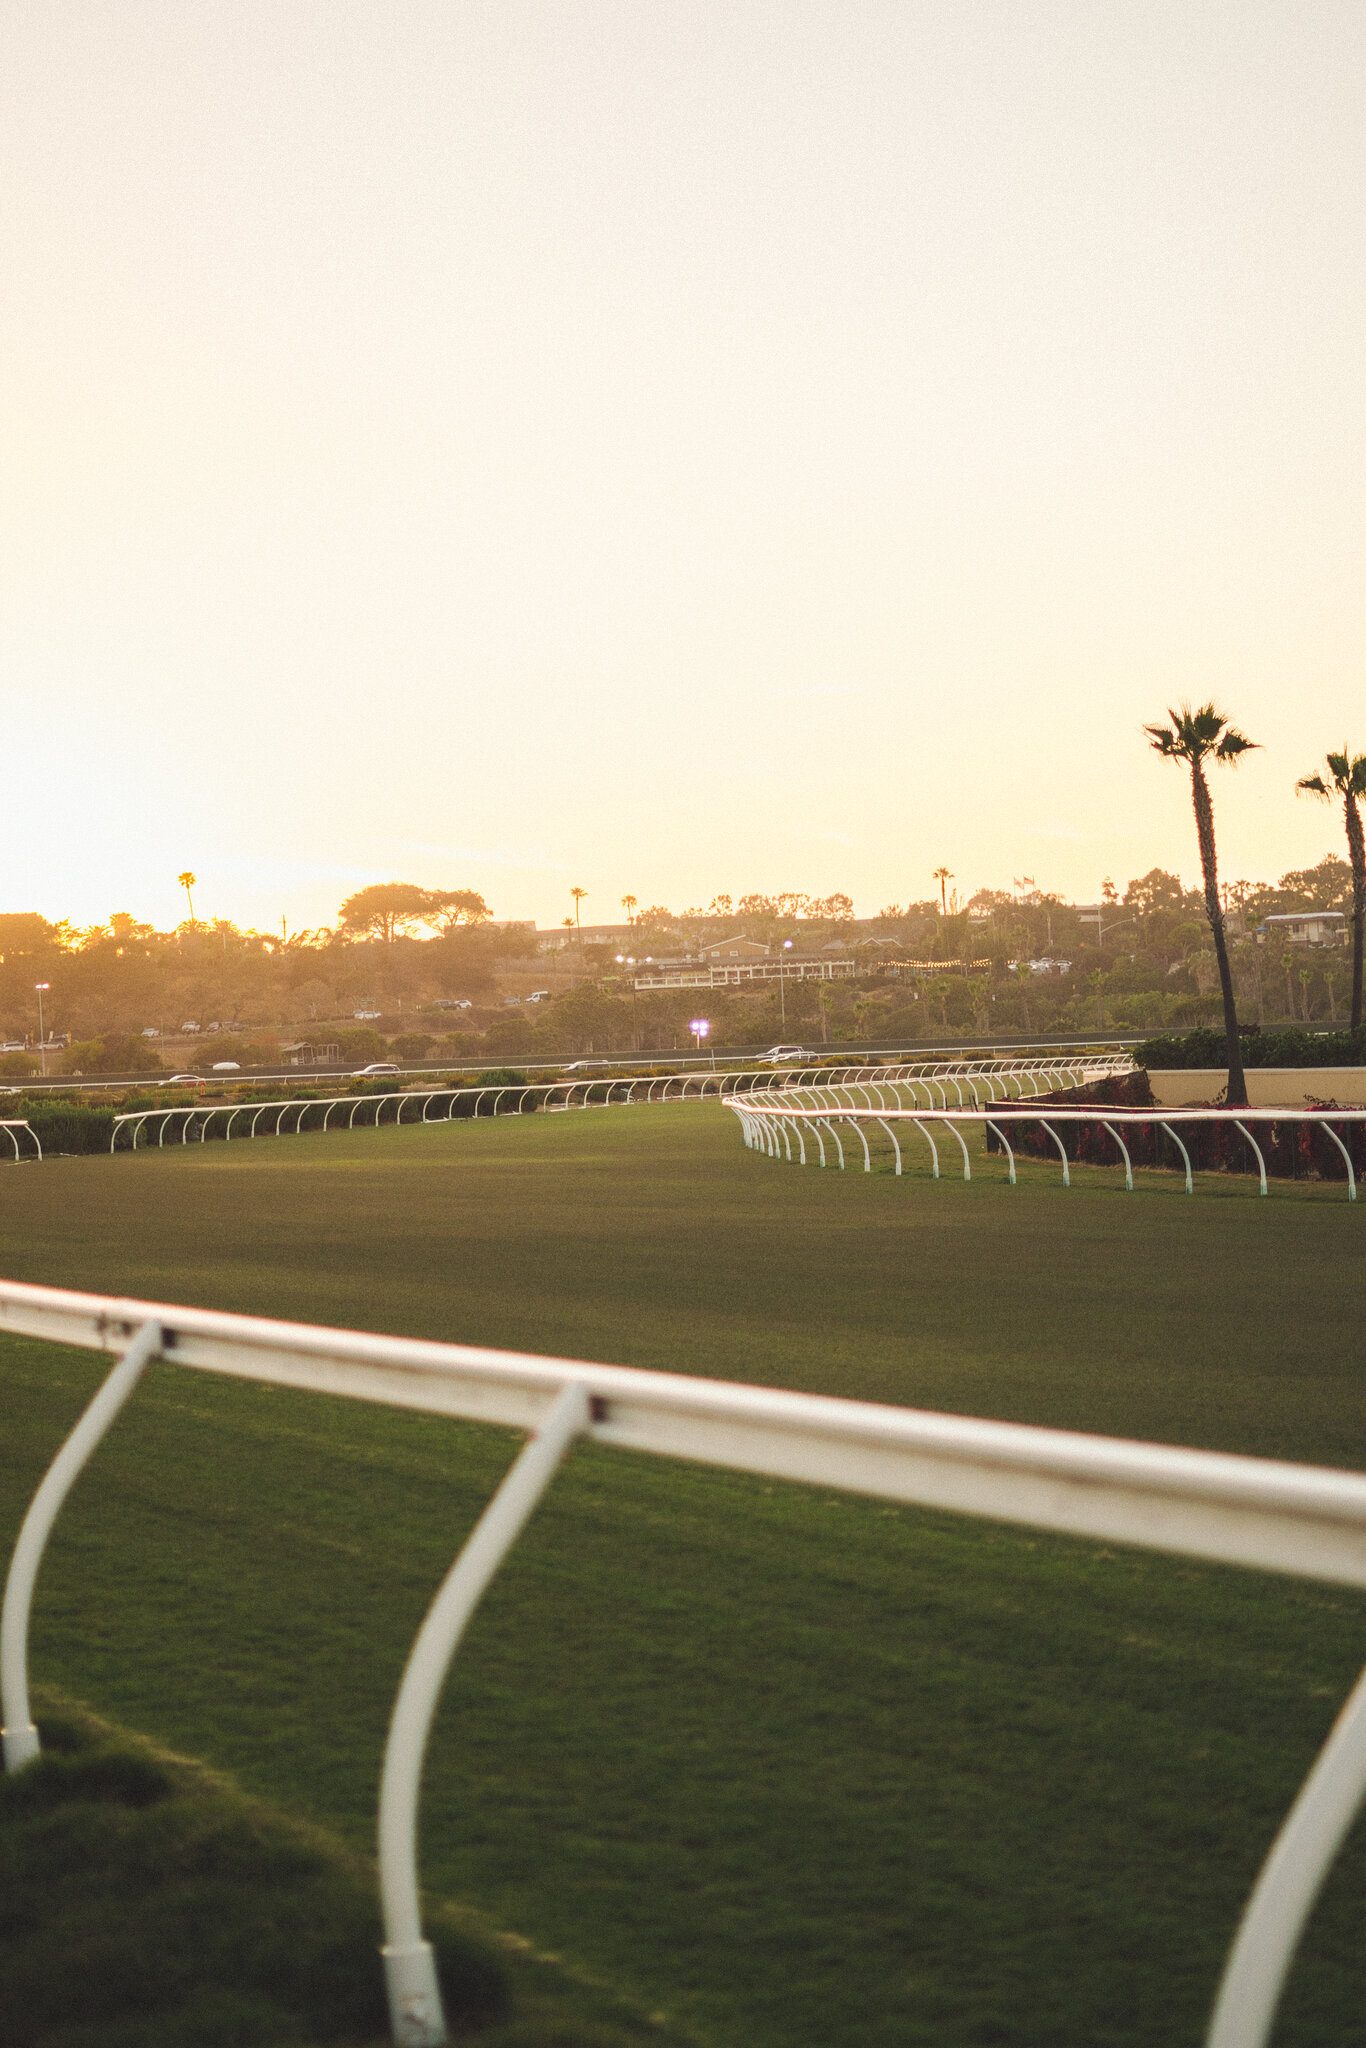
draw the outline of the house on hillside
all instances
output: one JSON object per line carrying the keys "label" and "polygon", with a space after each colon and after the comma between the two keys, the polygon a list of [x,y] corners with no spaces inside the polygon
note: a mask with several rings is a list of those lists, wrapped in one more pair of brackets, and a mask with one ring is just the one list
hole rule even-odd
{"label": "house on hillside", "polygon": [[762,943],[741,935],[736,935],[701,946],[698,950],[698,958],[706,964],[711,965],[758,960],[768,957],[769,948]]}
{"label": "house on hillside", "polygon": [[1350,921],[1342,911],[1315,910],[1296,913],[1273,914],[1262,919],[1256,934],[1259,942],[1274,941],[1308,947],[1329,947],[1345,944],[1350,930]]}

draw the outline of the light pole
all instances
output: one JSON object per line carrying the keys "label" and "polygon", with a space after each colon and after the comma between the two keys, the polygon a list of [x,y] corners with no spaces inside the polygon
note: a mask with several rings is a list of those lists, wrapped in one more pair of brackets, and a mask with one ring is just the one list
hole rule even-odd
{"label": "light pole", "polygon": [[39,1021],[40,1074],[44,1077],[46,1073],[45,1054],[45,1035],[43,1001],[43,993],[50,990],[51,983],[42,982],[34,985],[38,995]]}
{"label": "light pole", "polygon": [[[689,1029],[694,1037],[699,1054],[703,1046],[703,1041],[709,1037],[711,1028],[710,1021],[704,1018],[696,1018],[690,1021]],[[712,1057],[712,1066],[715,1067],[715,1056],[713,1050]]]}
{"label": "light pole", "polygon": [[780,1004],[781,1032],[785,1036],[786,1023],[785,1016],[785,977],[786,953],[792,949],[794,941],[789,938],[783,942],[783,952],[780,956]]}
{"label": "light pole", "polygon": [[616,954],[616,964],[628,966],[632,970],[630,981],[632,1000],[632,1026],[636,1052],[641,1051],[640,1035],[638,1019],[638,992],[634,975],[635,957]]}

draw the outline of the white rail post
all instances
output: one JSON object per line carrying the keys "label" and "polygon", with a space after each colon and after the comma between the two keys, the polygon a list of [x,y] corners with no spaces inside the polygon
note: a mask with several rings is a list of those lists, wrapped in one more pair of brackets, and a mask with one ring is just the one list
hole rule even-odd
{"label": "white rail post", "polygon": [[1206,2048],[1261,2048],[1268,2038],[1286,1974],[1315,1898],[1366,1794],[1366,1676],[1362,1676],[1327,1739],[1269,1853],[1247,1906],[1225,1969]]}
{"label": "white rail post", "polygon": [[564,1386],[496,1491],[433,1600],[415,1640],[396,1699],[383,1762],[378,1815],[379,1875],[385,1940],[382,1950],[393,2038],[399,2048],[444,2048],[448,2037],[431,1946],[422,1936],[417,1869],[417,1815],[422,1767],[433,1715],[452,1657],[479,1602],[574,1441],[588,1426],[591,1413],[588,1391],[577,1381]]}
{"label": "white rail post", "polygon": [[1259,1191],[1261,1196],[1268,1196],[1268,1185],[1265,1158],[1259,1145],[1245,1124],[1240,1120],[1235,1119],[1235,1126],[1246,1139],[1257,1159],[1259,1171]]}
{"label": "white rail post", "polygon": [[148,1321],[137,1332],[67,1438],[38,1487],[21,1527],[8,1573],[0,1619],[0,1707],[3,1711],[3,1753],[6,1772],[15,1773],[39,1755],[40,1739],[31,1719],[27,1679],[28,1628],[35,1582],[50,1531],[72,1485],[136,1385],[146,1365],[160,1350],[163,1334],[161,1324]]}

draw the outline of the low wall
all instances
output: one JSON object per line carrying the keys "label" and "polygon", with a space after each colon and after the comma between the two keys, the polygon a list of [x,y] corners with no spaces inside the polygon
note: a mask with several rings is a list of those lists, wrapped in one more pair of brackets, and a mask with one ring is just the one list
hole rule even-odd
{"label": "low wall", "polygon": [[[1352,1106],[1366,1106],[1366,1067],[1348,1067],[1247,1069],[1246,1074],[1250,1104],[1257,1107],[1303,1107],[1306,1101],[1329,1101]],[[1225,1069],[1152,1070],[1149,1075],[1154,1099],[1165,1107],[1185,1106],[1211,1102],[1224,1088],[1227,1077]]]}

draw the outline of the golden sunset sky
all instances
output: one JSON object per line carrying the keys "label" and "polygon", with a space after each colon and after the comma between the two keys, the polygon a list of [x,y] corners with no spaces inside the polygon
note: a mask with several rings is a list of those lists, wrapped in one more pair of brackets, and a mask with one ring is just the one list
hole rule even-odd
{"label": "golden sunset sky", "polygon": [[1269,877],[1340,847],[1335,818],[1292,794],[1328,746],[1366,751],[1366,11],[1353,0],[1051,0],[72,0],[16,5],[0,33],[0,671],[4,689],[0,909],[175,921],[181,868],[198,873],[197,910],[262,924],[330,922],[342,894],[389,877],[482,889],[497,914],[559,921],[580,883],[586,919],[616,917],[622,893],[683,908],[723,890],[848,889],[862,912],[930,893],[941,861],[965,892],[1023,875],[1082,898],[1157,864],[1197,870],[1185,789],[1139,732],[1169,701],[1215,696],[1265,748],[1218,789],[1225,873]]}

